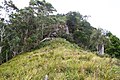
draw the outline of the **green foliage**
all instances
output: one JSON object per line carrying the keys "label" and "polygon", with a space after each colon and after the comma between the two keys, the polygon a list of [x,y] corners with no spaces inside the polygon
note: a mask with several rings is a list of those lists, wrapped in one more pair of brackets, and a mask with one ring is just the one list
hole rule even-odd
{"label": "green foliage", "polygon": [[84,15],[83,17],[79,12],[70,12],[68,13],[67,14],[66,19],[67,17],[66,24],[68,25],[70,32],[73,36],[73,39],[75,43],[82,47],[86,49],[90,49],[89,46],[91,44],[90,41],[90,37],[92,34],[92,32],[94,28],[92,27],[91,26],[89,22],[88,23],[86,19],[84,19]]}
{"label": "green foliage", "polygon": [[110,34],[109,37],[110,41],[107,47],[106,48],[106,53],[112,56],[113,57],[115,57],[120,58],[120,39],[113,35],[109,33]]}
{"label": "green foliage", "polygon": [[[7,1],[5,0],[3,4],[4,5],[2,9],[5,11],[6,11],[7,15],[5,16],[9,16],[9,20],[5,23],[5,39],[4,46],[8,46],[5,51],[1,50],[3,51],[2,54],[4,53],[5,56],[5,52],[9,53],[14,56],[23,52],[29,51],[33,49],[38,46],[40,42],[44,37],[52,32],[52,28],[54,27],[50,25],[52,25],[56,23],[56,22],[53,18],[53,17],[48,14],[53,14],[53,11],[56,11],[52,5],[44,0],[44,1],[35,0],[31,0],[28,7],[22,8],[24,9],[19,9],[15,6],[11,0],[9,1]],[[4,58],[6,57],[4,56],[0,56]],[[1,30],[1,26],[0,28]],[[9,55],[8,57],[10,57]]]}
{"label": "green foliage", "polygon": [[69,12],[65,15],[67,15],[66,18],[67,18],[66,23],[69,27],[70,33],[72,33],[77,29],[80,24],[82,19],[82,15],[78,12]]}

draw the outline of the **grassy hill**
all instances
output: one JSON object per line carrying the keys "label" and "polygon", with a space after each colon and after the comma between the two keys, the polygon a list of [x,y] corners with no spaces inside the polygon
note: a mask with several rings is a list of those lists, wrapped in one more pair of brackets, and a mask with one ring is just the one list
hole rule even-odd
{"label": "grassy hill", "polygon": [[85,51],[77,46],[77,45],[69,43],[69,42],[64,39],[57,38],[50,41],[48,41],[41,43],[41,48],[37,50],[30,52],[24,53],[19,55],[7,62],[1,65],[0,66],[0,80],[43,80],[46,74],[47,75],[48,75],[49,80],[120,80],[120,60],[116,59],[117,58],[101,57],[97,56],[96,54],[91,52]]}

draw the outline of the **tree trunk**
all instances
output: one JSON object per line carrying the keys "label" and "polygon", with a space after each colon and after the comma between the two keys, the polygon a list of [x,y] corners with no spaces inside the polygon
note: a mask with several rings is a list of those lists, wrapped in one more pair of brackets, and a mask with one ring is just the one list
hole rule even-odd
{"label": "tree trunk", "polygon": [[66,34],[69,34],[69,29],[67,25],[65,26],[66,28]]}
{"label": "tree trunk", "polygon": [[8,60],[8,53],[6,53],[6,63]]}
{"label": "tree trunk", "polygon": [[42,24],[42,32],[41,30],[42,34],[42,40],[43,38],[44,31],[43,33],[44,29],[44,24]]}
{"label": "tree trunk", "polygon": [[[1,36],[0,41],[1,42],[0,49],[0,54],[2,53],[3,43],[2,45],[3,41],[4,38],[2,38],[6,35],[4,33],[5,31],[4,27],[3,25],[1,29],[0,27],[0,38]],[[0,61],[1,64],[3,62],[1,61]],[[0,55],[1,58],[2,56],[3,55]],[[1,60],[2,60],[3,59],[1,59]]]}

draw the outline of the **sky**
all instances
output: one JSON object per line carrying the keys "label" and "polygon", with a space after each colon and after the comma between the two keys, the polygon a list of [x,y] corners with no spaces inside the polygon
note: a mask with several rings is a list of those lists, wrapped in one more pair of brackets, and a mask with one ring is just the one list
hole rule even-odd
{"label": "sky", "polygon": [[[66,13],[70,11],[78,11],[83,15],[87,15],[92,16],[88,18],[88,22],[90,22],[93,27],[106,29],[107,30],[111,32],[115,35],[120,38],[120,25],[119,20],[120,22],[119,18],[120,20],[120,8],[119,10],[120,6],[120,0],[46,0],[46,1],[51,3],[55,8],[57,11],[57,13]],[[23,8],[24,6],[28,6],[29,2],[29,0],[12,0],[19,8]]]}

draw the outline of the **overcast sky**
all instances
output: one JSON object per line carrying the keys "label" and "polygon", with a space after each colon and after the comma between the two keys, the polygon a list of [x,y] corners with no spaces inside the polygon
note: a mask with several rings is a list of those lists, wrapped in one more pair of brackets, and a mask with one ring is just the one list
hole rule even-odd
{"label": "overcast sky", "polygon": [[[89,15],[91,16],[88,20],[91,24],[93,27],[102,28],[110,31],[115,35],[120,38],[120,19],[119,21],[120,17],[120,0],[46,0],[46,1],[51,3],[57,10],[58,13],[66,13],[70,11],[78,11],[83,15]],[[23,7],[28,5],[29,0],[13,0],[16,5],[20,8],[24,8]]]}

